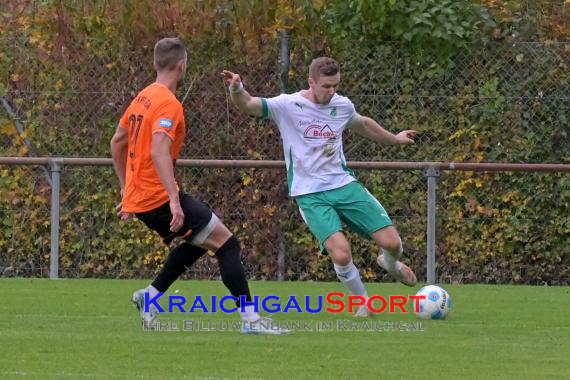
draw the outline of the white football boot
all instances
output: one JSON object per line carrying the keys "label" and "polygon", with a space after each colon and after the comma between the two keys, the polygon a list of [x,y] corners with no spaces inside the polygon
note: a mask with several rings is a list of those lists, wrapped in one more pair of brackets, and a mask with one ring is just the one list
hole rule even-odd
{"label": "white football boot", "polygon": [[152,327],[154,324],[157,318],[158,311],[155,305],[151,304],[149,307],[149,311],[145,313],[145,305],[144,305],[146,289],[141,289],[134,292],[132,296],[132,301],[136,307],[138,309],[141,321],[145,326]]}

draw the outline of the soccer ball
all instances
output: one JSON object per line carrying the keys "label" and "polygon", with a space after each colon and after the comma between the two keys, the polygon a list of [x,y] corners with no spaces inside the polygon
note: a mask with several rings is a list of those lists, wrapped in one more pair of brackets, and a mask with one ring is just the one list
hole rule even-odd
{"label": "soccer ball", "polygon": [[419,300],[419,313],[414,311],[417,317],[421,319],[430,320],[445,319],[449,313],[452,306],[452,301],[450,296],[446,290],[438,286],[433,285],[429,285],[421,288],[416,294],[416,296],[420,296],[424,295],[426,296],[425,300]]}

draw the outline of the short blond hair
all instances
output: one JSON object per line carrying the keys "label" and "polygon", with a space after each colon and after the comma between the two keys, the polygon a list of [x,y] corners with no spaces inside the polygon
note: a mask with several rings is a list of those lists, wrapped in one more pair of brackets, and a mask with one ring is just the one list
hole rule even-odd
{"label": "short blond hair", "polygon": [[178,38],[163,38],[156,43],[154,47],[154,62],[156,71],[173,70],[178,62],[186,58],[186,49],[184,43]]}
{"label": "short blond hair", "polygon": [[326,76],[334,76],[340,72],[340,67],[338,63],[334,59],[327,57],[320,57],[313,60],[310,65],[309,70],[309,77],[316,81],[318,80],[321,75]]}

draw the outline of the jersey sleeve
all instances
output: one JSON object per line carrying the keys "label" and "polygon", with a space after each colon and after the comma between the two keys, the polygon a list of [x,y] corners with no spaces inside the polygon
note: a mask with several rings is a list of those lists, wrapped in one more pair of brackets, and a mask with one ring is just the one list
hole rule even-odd
{"label": "jersey sleeve", "polygon": [[347,97],[346,102],[347,102],[346,106],[346,110],[348,118],[348,121],[345,128],[349,128],[361,122],[361,115],[357,112],[353,103]]}
{"label": "jersey sleeve", "polygon": [[119,121],[119,127],[128,130],[129,122],[129,117],[128,119],[129,111],[130,106],[129,108],[127,108],[122,116]]}
{"label": "jersey sleeve", "polygon": [[276,97],[268,98],[261,98],[262,106],[262,118],[267,119],[275,120],[279,118],[279,115],[286,111],[286,104],[287,94],[282,94]]}
{"label": "jersey sleeve", "polygon": [[152,134],[159,133],[166,133],[173,141],[175,137],[177,129],[181,126],[182,122],[183,113],[181,104],[173,98],[163,103],[156,111],[152,121]]}
{"label": "jersey sleeve", "polygon": [[362,116],[355,111],[349,119],[347,123],[347,128],[349,128],[361,123],[362,119]]}

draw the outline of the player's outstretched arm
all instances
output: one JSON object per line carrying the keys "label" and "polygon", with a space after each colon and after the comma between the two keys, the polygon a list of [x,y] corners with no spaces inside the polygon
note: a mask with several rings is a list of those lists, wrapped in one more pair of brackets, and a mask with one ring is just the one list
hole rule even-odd
{"label": "player's outstretched arm", "polygon": [[352,123],[352,127],[356,133],[380,143],[387,143],[395,145],[404,144],[415,144],[413,139],[416,135],[416,130],[404,130],[395,135],[385,129],[378,123],[370,117],[360,116]]}
{"label": "player's outstretched arm", "polygon": [[251,115],[261,117],[263,111],[261,99],[258,97],[253,97],[244,89],[243,84],[239,75],[227,70],[223,70],[221,74],[225,79],[229,89],[231,99],[240,110]]}

